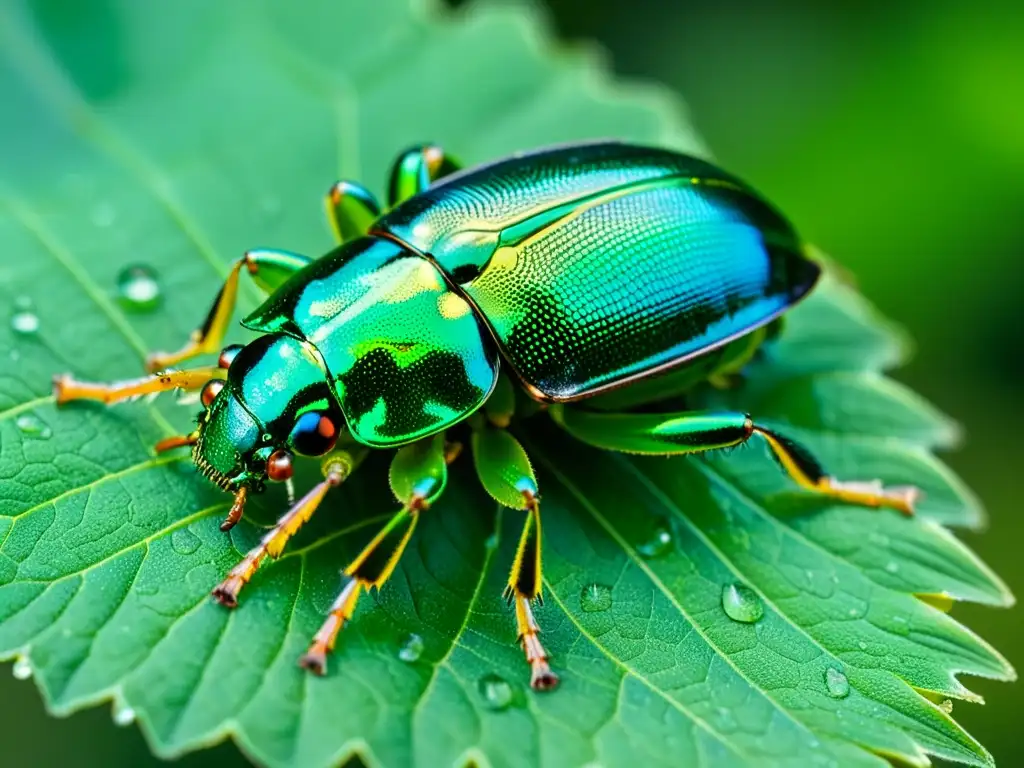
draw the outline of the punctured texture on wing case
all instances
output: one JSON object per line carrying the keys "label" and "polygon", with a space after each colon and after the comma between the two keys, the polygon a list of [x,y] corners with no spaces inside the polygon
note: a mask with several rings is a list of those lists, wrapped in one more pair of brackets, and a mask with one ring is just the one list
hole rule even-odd
{"label": "punctured texture on wing case", "polygon": [[820,269],[803,256],[799,241],[788,222],[745,185],[704,161],[667,151],[620,144],[606,143],[557,148],[512,158],[451,176],[384,216],[373,228],[432,256],[475,304],[503,347],[506,358],[535,395],[554,400],[577,399],[686,360],[769,322],[811,289]]}

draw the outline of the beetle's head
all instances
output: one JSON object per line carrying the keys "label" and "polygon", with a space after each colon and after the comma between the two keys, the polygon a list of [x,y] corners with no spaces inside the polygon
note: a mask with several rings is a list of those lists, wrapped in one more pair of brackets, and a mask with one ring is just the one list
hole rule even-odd
{"label": "beetle's head", "polygon": [[198,418],[198,435],[192,451],[193,461],[201,473],[224,490],[236,492],[243,488],[256,492],[262,491],[267,480],[283,483],[291,478],[294,456],[322,456],[334,447],[344,423],[318,355],[308,344],[282,334],[268,334],[243,347],[229,347],[222,352],[220,365],[228,371],[226,380],[214,379],[207,383],[200,396],[204,407]]}

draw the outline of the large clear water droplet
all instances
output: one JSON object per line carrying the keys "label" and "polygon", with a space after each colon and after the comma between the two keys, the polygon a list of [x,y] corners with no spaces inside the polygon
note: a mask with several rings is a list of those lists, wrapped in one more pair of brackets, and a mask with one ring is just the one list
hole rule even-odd
{"label": "large clear water droplet", "polygon": [[25,336],[30,336],[35,334],[39,331],[40,325],[40,321],[38,316],[35,312],[33,303],[27,296],[20,296],[14,302],[14,306],[10,321],[11,328],[16,333]]}
{"label": "large clear water droplet", "polygon": [[611,588],[606,585],[597,583],[593,583],[584,587],[581,591],[580,596],[580,603],[581,607],[584,612],[600,612],[608,610],[611,606],[612,602],[612,593]]}
{"label": "large clear water droplet", "polygon": [[511,685],[502,678],[494,674],[488,674],[478,679],[478,689],[487,707],[495,711],[501,711],[509,707],[513,699],[513,691]]}
{"label": "large clear water droplet", "polygon": [[134,723],[136,719],[136,713],[133,708],[122,702],[118,702],[115,707],[112,718],[115,725],[122,727],[127,727]]}
{"label": "large clear water droplet", "polygon": [[117,290],[120,303],[128,309],[138,311],[148,311],[159,305],[161,298],[161,290],[155,270],[145,265],[134,265],[124,268],[117,276]]}
{"label": "large clear water droplet", "polygon": [[646,559],[651,559],[659,557],[669,552],[672,547],[673,542],[671,533],[668,527],[664,525],[659,525],[655,529],[649,539],[637,546],[637,551],[640,556]]}
{"label": "large clear water droplet", "polygon": [[52,435],[52,429],[36,415],[32,413],[23,413],[16,418],[15,423],[18,429],[27,437],[38,439],[49,439]]}
{"label": "large clear water droplet", "polygon": [[743,584],[731,584],[723,587],[722,598],[722,606],[727,616],[735,621],[743,623],[754,623],[762,617],[764,611],[762,602],[755,592]]}
{"label": "large clear water droplet", "polygon": [[850,693],[850,687],[848,679],[844,673],[838,669],[830,667],[825,671],[825,682],[828,695],[834,698],[844,698]]}
{"label": "large clear water droplet", "polygon": [[182,528],[174,531],[171,537],[171,544],[174,551],[180,555],[191,555],[201,547],[201,541],[197,536],[187,529]]}
{"label": "large clear water droplet", "polygon": [[14,663],[12,667],[12,673],[16,680],[26,680],[32,677],[33,671],[30,661],[25,656],[19,656]]}
{"label": "large clear water droplet", "polygon": [[401,661],[408,663],[413,663],[419,660],[424,650],[424,643],[422,638],[417,634],[410,634],[403,645],[398,652],[398,656]]}

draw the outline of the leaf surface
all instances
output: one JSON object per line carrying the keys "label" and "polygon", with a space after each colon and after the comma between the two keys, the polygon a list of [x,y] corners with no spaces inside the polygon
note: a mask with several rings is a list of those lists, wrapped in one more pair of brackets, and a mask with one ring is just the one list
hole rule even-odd
{"label": "leaf surface", "polygon": [[[0,190],[0,292],[13,317],[0,328],[0,657],[28,663],[51,711],[60,715],[113,697],[123,718],[133,712],[157,755],[172,756],[230,736],[258,762],[272,766],[336,764],[352,753],[384,766],[486,763],[493,765],[884,765],[883,755],[922,765],[928,753],[983,766],[991,758],[937,702],[974,697],[956,675],[1013,676],[1000,654],[932,604],[951,599],[1008,605],[1007,588],[945,528],[979,525],[983,515],[973,495],[931,453],[956,437],[951,422],[881,373],[902,354],[902,340],[850,289],[831,281],[792,314],[783,334],[751,368],[745,384],[729,393],[700,392],[701,405],[743,408],[807,441],[837,476],[919,484],[927,494],[917,519],[815,502],[793,491],[760,445],[704,459],[632,459],[584,449],[538,417],[519,431],[537,467],[544,497],[546,604],[537,614],[564,683],[555,695],[532,695],[501,592],[521,521],[519,512],[497,510],[461,460],[443,499],[428,512],[396,574],[344,632],[325,680],[303,674],[295,663],[334,597],[339,571],[392,512],[384,456],[369,459],[274,564],[259,572],[232,613],[209,601],[209,589],[256,540],[285,500],[271,492],[229,537],[217,530],[228,501],[194,473],[185,457],[155,456],[153,442],[186,429],[194,410],[169,398],[111,408],[54,408],[48,382],[59,371],[99,380],[137,376],[147,350],[175,348],[197,324],[233,257],[261,244],[317,255],[331,247],[318,198],[336,177],[360,178],[378,190],[392,156],[407,145],[435,139],[472,163],[541,144],[612,135],[702,152],[674,99],[656,89],[617,85],[583,52],[555,51],[533,17],[520,10],[479,9],[445,18],[404,2],[279,4],[184,0],[153,5],[117,0],[64,4],[39,0],[0,8],[0,144],[6,151]],[[163,302],[154,312],[131,312],[117,300],[117,275],[137,262],[157,269]],[[760,609],[756,622],[734,621],[722,607],[732,593]],[[512,689],[507,707],[484,695],[496,676]],[[418,660],[398,654],[414,634],[423,640]],[[39,330],[26,334],[13,315],[36,316]],[[245,288],[243,311],[259,299]]]}

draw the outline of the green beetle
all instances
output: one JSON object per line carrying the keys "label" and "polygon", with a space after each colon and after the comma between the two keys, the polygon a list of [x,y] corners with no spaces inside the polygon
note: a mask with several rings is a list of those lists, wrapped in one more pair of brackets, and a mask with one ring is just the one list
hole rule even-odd
{"label": "green beetle", "polygon": [[[507,587],[535,690],[557,685],[530,604],[542,594],[539,493],[528,457],[507,430],[517,411],[516,387],[543,406],[561,428],[585,443],[612,450],[646,454],[684,454],[738,445],[758,434],[791,478],[807,490],[856,503],[911,513],[915,490],[831,479],[806,449],[739,413],[652,413],[650,405],[706,379],[718,381],[742,368],[765,337],[770,324],[811,290],[820,274],[789,223],[749,187],[706,161],[661,149],[606,142],[543,149],[463,171],[436,146],[417,147],[400,155],[390,176],[387,214],[363,186],[340,181],[327,194],[328,215],[341,244],[317,261],[278,250],[251,251],[235,264],[203,323],[180,352],[151,355],[149,379],[106,385],[56,378],[56,400],[92,399],[109,402],[174,388],[201,389],[202,410],[194,433],[161,441],[158,450],[190,445],[195,464],[211,481],[236,495],[223,530],[239,521],[248,494],[262,491],[266,481],[291,481],[293,456],[322,456],[325,479],[294,505],[212,593],[223,605],[234,607],[240,591],[267,557],[276,557],[333,486],[345,480],[369,449],[397,448],[391,467],[391,484],[403,507],[345,570],[346,582],[301,665],[322,674],[340,628],[351,618],[360,592],[389,578],[420,516],[440,494],[459,446],[444,439],[447,429],[468,422],[474,463],[483,486],[502,504],[525,511],[525,524]],[[249,344],[222,349],[216,366],[184,371],[168,370],[184,359],[218,352],[230,320],[243,270],[271,295],[243,324],[263,335]]]}

